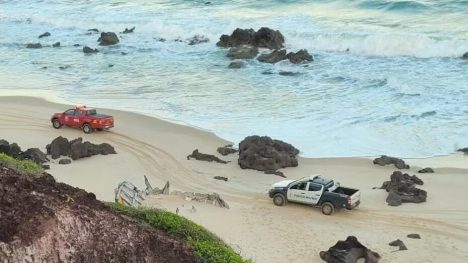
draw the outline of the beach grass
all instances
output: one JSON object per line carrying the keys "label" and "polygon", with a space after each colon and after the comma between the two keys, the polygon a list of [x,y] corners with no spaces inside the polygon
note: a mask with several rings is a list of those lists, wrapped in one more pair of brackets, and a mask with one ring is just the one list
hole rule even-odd
{"label": "beach grass", "polygon": [[12,169],[23,175],[39,175],[43,173],[44,171],[42,167],[34,162],[29,160],[18,160],[14,158],[3,153],[0,153],[0,166],[1,166]]}
{"label": "beach grass", "polygon": [[181,238],[190,244],[194,248],[195,254],[200,261],[204,263],[238,263],[251,262],[244,259],[230,247],[226,244],[218,237],[203,227],[185,218],[169,212],[157,209],[141,208],[134,208],[115,203],[109,203],[110,207],[115,211],[119,213],[144,222],[157,229],[162,230],[171,235]]}

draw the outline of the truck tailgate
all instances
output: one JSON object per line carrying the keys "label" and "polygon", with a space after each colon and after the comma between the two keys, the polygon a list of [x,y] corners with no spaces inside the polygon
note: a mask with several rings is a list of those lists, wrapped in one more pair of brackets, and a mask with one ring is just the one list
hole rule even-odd
{"label": "truck tailgate", "polygon": [[351,206],[353,206],[358,202],[360,201],[361,196],[361,192],[359,189],[358,191],[354,193],[354,194],[350,196],[351,198]]}

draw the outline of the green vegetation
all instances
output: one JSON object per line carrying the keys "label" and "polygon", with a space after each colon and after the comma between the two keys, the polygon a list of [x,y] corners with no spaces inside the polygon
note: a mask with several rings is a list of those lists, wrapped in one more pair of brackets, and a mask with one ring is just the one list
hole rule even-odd
{"label": "green vegetation", "polygon": [[21,174],[26,175],[39,175],[43,173],[45,171],[39,165],[32,161],[28,160],[18,160],[3,153],[0,153],[0,166],[6,167],[14,170]]}
{"label": "green vegetation", "polygon": [[145,222],[153,227],[164,231],[169,234],[186,240],[194,249],[196,255],[202,263],[244,263],[249,261],[245,260],[215,235],[204,228],[185,218],[169,212],[154,209],[138,208],[133,208],[115,203],[111,203],[110,205],[113,210],[125,215]]}

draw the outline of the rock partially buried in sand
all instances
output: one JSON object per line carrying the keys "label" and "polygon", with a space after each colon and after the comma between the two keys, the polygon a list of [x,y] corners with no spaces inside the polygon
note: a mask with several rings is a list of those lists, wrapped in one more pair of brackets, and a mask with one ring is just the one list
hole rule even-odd
{"label": "rock partially buried in sand", "polygon": [[288,53],[287,56],[291,63],[295,64],[299,64],[306,63],[313,61],[313,56],[309,54],[307,50],[306,49],[302,49],[295,53],[293,52]]}
{"label": "rock partially buried in sand", "polygon": [[398,239],[389,243],[390,246],[395,246],[399,247],[399,251],[404,250],[408,250],[408,249],[404,243],[404,242]]}
{"label": "rock partially buried in sand", "polygon": [[97,53],[100,51],[97,49],[93,49],[87,46],[86,46],[84,47],[83,48],[83,53],[88,54]]}
{"label": "rock partially buried in sand", "polygon": [[227,183],[228,179],[227,177],[220,176],[216,176],[212,178],[214,178],[214,179],[226,181]]}
{"label": "rock partially buried in sand", "polygon": [[195,149],[191,154],[187,156],[187,160],[189,160],[192,158],[193,158],[197,160],[203,161],[223,163],[224,164],[229,163],[226,161],[222,160],[217,157],[213,155],[201,153],[197,150],[199,149]]}
{"label": "rock partially buried in sand", "polygon": [[97,41],[101,43],[99,45],[103,46],[112,45],[119,43],[119,40],[117,36],[114,32],[102,32],[100,37]]}
{"label": "rock partially buried in sand", "polygon": [[411,167],[405,163],[402,159],[397,158],[384,155],[382,155],[382,156],[373,160],[373,163],[378,165],[383,166],[391,164],[394,164],[396,168],[401,169],[408,169]]}
{"label": "rock partially buried in sand", "polygon": [[250,46],[244,45],[245,46],[234,47],[230,48],[228,52],[227,57],[231,58],[232,59],[251,59],[255,57],[258,53],[258,48]]}
{"label": "rock partially buried in sand", "polygon": [[282,49],[284,50],[275,50],[272,52],[268,54],[263,54],[258,57],[257,60],[261,62],[273,64],[283,60],[287,59],[286,54],[286,50]]}
{"label": "rock partially buried in sand", "polygon": [[232,149],[232,145],[225,145],[227,146],[219,147],[217,148],[217,152],[224,156],[238,152],[238,150],[233,148]]}
{"label": "rock partially buried in sand", "polygon": [[427,192],[421,189],[415,187],[415,185],[422,185],[423,181],[414,175],[410,176],[399,171],[395,171],[391,176],[391,181],[387,181],[383,183],[381,189],[385,189],[389,193],[386,202],[391,206],[398,206],[405,202],[418,203],[425,202],[427,198]]}
{"label": "rock partially buried in sand", "polygon": [[51,35],[49,32],[46,32],[38,36],[39,39],[45,37],[47,37]]}
{"label": "rock partially buried in sand", "polygon": [[242,142],[239,143],[239,156],[238,163],[242,169],[253,169],[263,171],[271,170],[275,171],[281,168],[298,166],[297,156],[300,151],[292,145],[279,140],[273,140],[269,137],[265,136],[254,136],[246,137]]}
{"label": "rock partially buried in sand", "polygon": [[65,159],[60,159],[59,162],[59,164],[66,165],[66,164],[70,164],[71,163],[71,159],[67,158],[63,158]]}
{"label": "rock partially buried in sand", "polygon": [[268,170],[263,173],[268,174],[273,174],[281,177],[286,178],[286,177],[283,172],[279,171],[272,170]]}
{"label": "rock partially buried in sand", "polygon": [[356,237],[352,236],[348,236],[345,241],[339,241],[332,247],[330,247],[328,251],[321,251],[319,254],[321,259],[329,263],[357,263],[359,259],[364,258],[365,263],[377,263],[381,258],[379,254],[370,250],[359,242]]}
{"label": "rock partially buried in sand", "polygon": [[41,47],[43,46],[39,43],[30,43],[26,45],[26,48],[35,49],[43,48]]}
{"label": "rock partially buried in sand", "polygon": [[417,172],[419,173],[434,173],[434,170],[432,168],[428,167],[423,169],[422,169]]}
{"label": "rock partially buried in sand", "polygon": [[412,233],[414,234],[408,234],[407,237],[413,239],[421,239],[421,236],[418,234]]}

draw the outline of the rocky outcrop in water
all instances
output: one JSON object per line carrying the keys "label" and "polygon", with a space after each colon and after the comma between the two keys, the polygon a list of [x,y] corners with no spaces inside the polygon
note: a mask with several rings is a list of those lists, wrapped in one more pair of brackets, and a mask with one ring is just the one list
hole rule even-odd
{"label": "rocky outcrop in water", "polygon": [[243,68],[245,67],[245,63],[242,61],[235,61],[231,62],[228,66],[228,68],[233,69],[238,69]]}
{"label": "rocky outcrop in water", "polygon": [[100,51],[97,49],[93,49],[87,46],[86,46],[84,47],[83,48],[83,53],[88,54],[97,53]]}
{"label": "rocky outcrop in water", "polygon": [[267,54],[263,54],[259,56],[258,56],[257,60],[261,62],[273,64],[283,60],[287,59],[286,52],[286,50],[282,49],[284,50],[275,50],[272,52]]}
{"label": "rocky outcrop in water", "polygon": [[468,147],[464,147],[466,148],[461,148],[456,151],[463,152],[464,154],[468,154]]}
{"label": "rocky outcrop in water", "polygon": [[91,28],[93,29],[88,29],[89,32],[92,32],[99,33],[99,30],[96,28]]}
{"label": "rocky outcrop in water", "polygon": [[113,211],[103,203],[97,200],[94,194],[62,183],[57,183],[51,175],[45,174],[39,177],[20,175],[12,170],[0,167],[0,258],[2,262],[182,262],[198,262],[192,248],[186,242],[160,230],[155,229],[127,217],[122,216]]}
{"label": "rocky outcrop in water", "polygon": [[427,192],[421,189],[415,187],[415,185],[423,185],[423,181],[415,175],[411,176],[405,173],[405,174],[399,171],[395,171],[391,176],[389,181],[384,182],[381,188],[387,190],[388,194],[386,201],[390,206],[398,206],[405,202],[418,203],[425,202],[427,198]]}
{"label": "rocky outcrop in water", "polygon": [[98,39],[99,45],[103,46],[112,45],[119,43],[119,39],[115,33],[113,32],[102,32],[100,38]]}
{"label": "rocky outcrop in water", "polygon": [[124,34],[133,33],[135,29],[135,27],[133,27],[129,29],[128,28],[124,28],[126,29],[122,32]]}
{"label": "rocky outcrop in water", "polygon": [[378,165],[383,166],[391,164],[394,164],[396,168],[401,169],[409,169],[410,167],[401,159],[384,155],[382,155],[382,156],[373,160],[373,163]]}
{"label": "rocky outcrop in water", "polygon": [[216,162],[224,164],[229,163],[226,161],[222,160],[217,157],[213,155],[201,153],[197,150],[199,149],[195,149],[191,154],[187,156],[187,160],[189,160],[192,158],[196,159],[196,160],[212,162]]}
{"label": "rocky outcrop in water", "polygon": [[468,52],[467,52],[463,54],[462,59],[468,59]]}
{"label": "rocky outcrop in water", "polygon": [[291,63],[295,64],[299,64],[306,63],[313,61],[313,59],[312,55],[310,55],[306,49],[302,49],[295,53],[293,52],[288,53],[287,56]]}
{"label": "rocky outcrop in water", "polygon": [[40,149],[36,148],[30,148],[23,152],[18,144],[14,143],[9,143],[8,141],[0,139],[0,153],[3,153],[13,158],[21,160],[30,160],[38,164],[42,164],[49,161],[45,153],[43,153]]}
{"label": "rocky outcrop in water", "polygon": [[244,45],[243,46],[233,47],[230,48],[228,52],[227,57],[231,58],[232,59],[251,59],[258,55],[258,48],[250,46]]}
{"label": "rocky outcrop in water", "polygon": [[71,157],[71,159],[76,160],[82,158],[89,157],[95,155],[101,155],[116,154],[115,149],[109,144],[105,143],[97,144],[93,144],[86,141],[84,143],[81,137],[70,141],[66,138],[60,136],[54,139],[51,143],[46,146],[47,152],[54,159],[64,156]]}
{"label": "rocky outcrop in water", "polygon": [[26,48],[35,49],[43,48],[41,47],[43,46],[39,43],[30,43],[26,45]]}
{"label": "rocky outcrop in water", "polygon": [[61,43],[59,42],[57,42],[53,44],[53,45],[51,46],[55,48],[60,47]]}
{"label": "rocky outcrop in water", "polygon": [[242,142],[239,143],[239,156],[238,163],[242,169],[252,169],[262,171],[266,171],[271,170],[275,171],[281,168],[298,166],[298,161],[296,157],[299,153],[299,150],[292,145],[279,140],[274,140],[266,136],[254,136],[246,137]]}
{"label": "rocky outcrop in water", "polygon": [[209,38],[206,37],[202,35],[198,35],[198,34],[192,37],[193,38],[188,39],[188,45],[195,45],[203,43],[205,43],[209,42]]}
{"label": "rocky outcrop in water", "polygon": [[46,32],[38,36],[39,39],[45,37],[47,37],[51,35],[49,32]]}
{"label": "rocky outcrop in water", "polygon": [[319,254],[321,259],[329,263],[357,263],[359,259],[364,258],[364,263],[376,263],[380,260],[381,256],[377,253],[372,251],[363,245],[358,241],[356,237],[352,236],[348,236],[345,241],[339,241],[333,246],[328,249],[328,251],[321,251]]}
{"label": "rocky outcrop in water", "polygon": [[227,146],[219,147],[217,148],[217,152],[224,156],[238,152],[238,150],[233,148],[232,149],[232,145],[225,145]]}
{"label": "rocky outcrop in water", "polygon": [[266,27],[261,27],[257,32],[252,29],[242,29],[238,28],[230,35],[222,35],[217,45],[221,47],[235,47],[243,45],[250,45],[256,47],[260,47],[272,49],[282,49],[284,42],[284,38],[280,31],[271,29]]}

